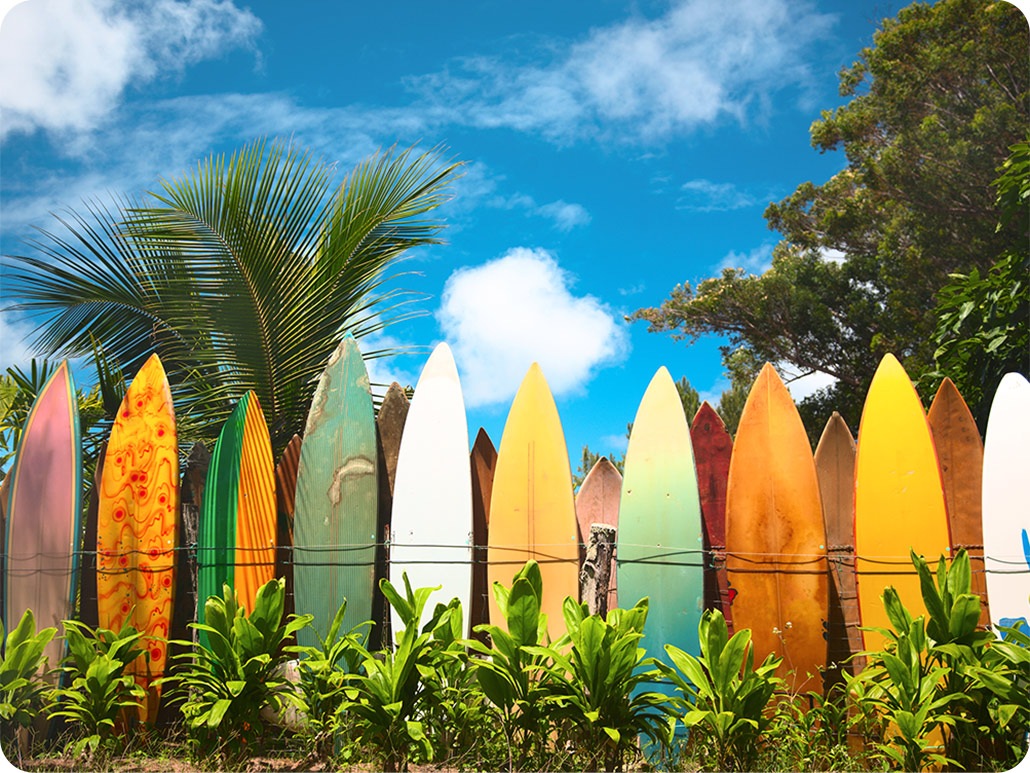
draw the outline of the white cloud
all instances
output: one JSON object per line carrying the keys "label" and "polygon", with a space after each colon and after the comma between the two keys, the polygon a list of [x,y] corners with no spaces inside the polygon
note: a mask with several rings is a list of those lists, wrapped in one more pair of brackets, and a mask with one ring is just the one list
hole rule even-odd
{"label": "white cloud", "polygon": [[251,44],[261,29],[261,22],[248,10],[237,9],[230,0],[152,0],[142,3],[107,0],[30,0],[11,9],[0,28],[0,107],[3,111],[0,138],[15,132],[32,133],[35,129],[85,131],[102,124],[118,105],[126,89],[184,69],[188,65],[223,54],[228,49]]}
{"label": "white cloud", "polygon": [[732,251],[725,256],[716,268],[717,273],[727,268],[743,268],[746,273],[758,275],[762,274],[771,268],[772,262],[773,245],[767,244],[754,248],[746,253]]}
{"label": "white cloud", "polygon": [[510,400],[532,362],[539,363],[555,396],[580,391],[599,368],[621,361],[630,351],[627,331],[606,306],[593,296],[575,296],[571,291],[572,278],[545,249],[511,248],[504,256],[481,265],[457,270],[447,280],[436,317],[454,353],[460,371],[466,403],[471,407],[493,404]]}
{"label": "white cloud", "polygon": [[831,386],[837,382],[836,378],[828,374],[818,371],[799,376],[791,366],[781,363],[780,368],[787,388],[796,403],[822,389]]}
{"label": "white cloud", "polygon": [[753,206],[758,202],[756,198],[748,193],[739,189],[732,183],[716,183],[703,178],[689,181],[681,186],[682,194],[677,203],[677,208],[697,212],[707,212],[730,211]]}
{"label": "white cloud", "polygon": [[28,344],[35,326],[16,317],[10,312],[0,313],[0,373],[6,372],[7,368],[14,366],[24,368],[32,358],[39,356]]}
{"label": "white cloud", "polygon": [[498,59],[482,57],[464,59],[442,72],[410,79],[410,86],[440,115],[451,121],[483,127],[504,127],[542,134],[559,142],[587,134],[633,140],[656,140],[730,118],[743,123],[767,112],[770,95],[779,89],[808,86],[811,76],[804,62],[807,47],[826,37],[836,17],[815,12],[810,5],[779,0],[741,0],[723,4],[702,0],[681,0],[658,19],[637,17],[593,31],[581,42],[554,44],[552,50],[565,52],[540,65],[515,66]]}
{"label": "white cloud", "polygon": [[839,250],[831,248],[819,248],[819,256],[825,261],[840,264],[844,263],[847,259],[846,253]]}
{"label": "white cloud", "polygon": [[562,200],[557,201],[537,207],[536,213],[553,221],[555,226],[559,230],[566,232],[578,227],[587,225],[591,220],[591,216],[583,206],[575,203],[568,203]]}
{"label": "white cloud", "polygon": [[724,376],[717,379],[708,389],[699,390],[699,399],[702,403],[706,401],[717,410],[722,394],[732,387],[729,379]]}

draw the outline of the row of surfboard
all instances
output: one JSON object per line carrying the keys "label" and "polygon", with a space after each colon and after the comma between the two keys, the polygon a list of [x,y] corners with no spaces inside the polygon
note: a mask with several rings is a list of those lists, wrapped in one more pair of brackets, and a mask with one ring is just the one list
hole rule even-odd
{"label": "row of surfboard", "polygon": [[[751,628],[759,658],[772,651],[783,657],[798,689],[818,688],[818,670],[863,648],[861,626],[886,626],[879,594],[892,583],[910,607],[919,608],[919,586],[908,559],[909,547],[932,560],[966,545],[974,556],[974,577],[996,623],[1030,616],[1027,557],[1012,546],[1027,543],[1017,488],[1030,440],[1030,384],[1014,373],[1004,378],[992,408],[985,453],[968,410],[949,380],[943,384],[927,417],[901,365],[890,355],[883,360],[867,396],[857,447],[839,415],[830,420],[814,458],[794,403],[772,366],[765,367],[751,390],[734,443],[711,406],[704,404],[689,427],[675,386],[665,367],[656,372],[641,401],[626,453],[625,478],[605,459],[592,470],[574,499],[568,453],[554,401],[539,366],[531,366],[514,400],[498,452],[481,429],[470,455],[464,405],[454,359],[442,343],[427,361],[409,405],[400,387],[392,386],[375,420],[365,363],[349,335],[333,354],[316,388],[302,441],[295,437],[274,469],[267,427],[255,394],[245,395],[222,430],[208,467],[196,547],[199,604],[229,580],[248,609],[259,586],[276,575],[276,541],[291,542],[295,609],[315,616],[315,628],[301,630],[301,644],[315,644],[347,597],[347,627],[372,619],[376,576],[386,573],[398,585],[405,571],[413,587],[442,585],[437,601],[460,598],[472,625],[494,613],[490,582],[507,583],[530,557],[541,564],[550,634],[558,635],[563,597],[578,595],[581,548],[594,522],[618,527],[612,603],[651,599],[644,647],[659,656],[667,642],[696,652],[698,622],[704,606],[720,607],[737,628]],[[154,355],[131,382],[114,425],[100,472],[96,525],[96,594],[99,625],[117,630],[127,621],[147,633],[150,663],[137,663],[137,677],[151,692],[143,717],[154,719],[159,693],[151,681],[164,673],[178,553],[179,483],[178,452],[171,398],[160,360]],[[3,618],[8,629],[28,607],[42,626],[73,616],[81,541],[79,432],[74,386],[64,363],[41,393],[27,423],[15,464],[8,479]],[[48,653],[52,664],[62,655],[57,642]]]}

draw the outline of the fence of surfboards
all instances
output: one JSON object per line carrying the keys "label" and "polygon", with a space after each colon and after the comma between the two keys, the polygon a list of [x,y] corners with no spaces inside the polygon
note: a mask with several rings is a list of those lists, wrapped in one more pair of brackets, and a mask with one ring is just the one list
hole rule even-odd
{"label": "fence of surfboards", "polygon": [[[719,608],[735,628],[751,628],[757,659],[775,651],[797,690],[811,689],[855,652],[882,643],[865,627],[888,627],[879,596],[888,584],[917,612],[922,604],[910,550],[934,562],[965,548],[971,555],[974,589],[984,601],[981,624],[999,626],[1030,617],[1030,545],[1021,495],[1030,452],[1030,384],[1016,373],[1005,376],[994,399],[984,446],[962,397],[946,379],[927,415],[898,360],[885,356],[868,392],[856,445],[850,430],[835,413],[813,454],[792,399],[769,364],[752,387],[734,440],[707,402],[689,424],[669,372],[660,368],[643,394],[627,449],[623,476],[606,460],[599,461],[575,495],[558,411],[539,366],[530,368],[513,402],[498,449],[482,430],[470,445],[457,371],[449,349],[441,343],[426,363],[411,401],[394,384],[375,416],[365,367],[355,341],[348,336],[329,360],[315,393],[302,440],[296,436],[276,464],[256,394],[242,398],[210,453],[196,446],[180,471],[171,396],[160,360],[152,356],[130,384],[108,442],[88,515],[80,520],[81,449],[74,388],[66,363],[52,376],[32,410],[6,488],[3,619],[7,631],[28,607],[42,626],[74,617],[115,631],[129,623],[149,636],[149,681],[165,671],[167,638],[187,638],[186,624],[203,615],[203,600],[229,582],[249,609],[259,586],[285,575],[294,612],[314,615],[314,627],[300,632],[302,645],[325,633],[344,597],[348,600],[345,628],[369,620],[388,623],[376,582],[383,577],[415,587],[440,586],[435,601],[461,600],[470,628],[491,616],[493,582],[507,583],[528,558],[540,562],[552,637],[557,635],[563,600],[601,576],[600,606],[630,605],[646,595],[651,606],[642,646],[661,657],[666,643],[697,651],[697,624],[704,608]],[[47,651],[52,665],[61,658],[58,640]]]}

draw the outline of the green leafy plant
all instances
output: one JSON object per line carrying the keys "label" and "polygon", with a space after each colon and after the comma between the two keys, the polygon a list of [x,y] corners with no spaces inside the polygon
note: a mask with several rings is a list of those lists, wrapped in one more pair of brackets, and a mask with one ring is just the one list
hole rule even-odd
{"label": "green leafy plant", "polygon": [[[13,741],[19,728],[29,727],[43,705],[50,687],[42,678],[46,663],[45,648],[56,634],[56,628],[50,627],[36,631],[34,616],[31,610],[26,610],[17,626],[7,635],[5,646],[0,654],[0,732],[8,758],[15,756],[9,752],[16,751]],[[4,628],[0,622],[0,640],[4,640]]]}
{"label": "green leafy plant", "polygon": [[405,596],[401,596],[390,582],[384,578],[380,580],[380,586],[387,600],[398,614],[404,626],[395,636],[395,648],[374,655],[359,644],[355,645],[362,657],[361,672],[347,675],[348,686],[340,712],[361,737],[362,741],[380,755],[385,771],[405,770],[410,757],[420,753],[427,760],[432,758],[433,750],[420,717],[427,694],[421,682],[422,674],[432,667],[432,631],[419,631],[419,622],[430,593],[440,588],[421,588],[413,591],[405,573]]}
{"label": "green leafy plant", "polygon": [[[508,767],[542,768],[547,762],[545,755],[550,728],[549,714],[556,702],[547,689],[546,665],[550,656],[538,647],[547,636],[547,615],[541,612],[542,578],[538,564],[531,560],[514,576],[511,590],[494,582],[493,593],[501,614],[506,623],[506,629],[494,624],[477,625],[475,630],[489,633],[491,647],[474,640],[469,642],[471,649],[486,657],[475,660],[474,667],[478,683],[497,711],[508,751]],[[564,643],[560,640],[553,646],[560,647]]]}
{"label": "green leafy plant", "polygon": [[689,743],[695,744],[707,738],[712,744],[712,754],[702,762],[716,770],[753,769],[760,743],[771,722],[766,710],[773,693],[783,683],[774,674],[781,661],[771,654],[755,669],[750,629],[742,629],[729,638],[726,621],[719,610],[705,610],[699,623],[700,657],[695,657],[670,644],[665,649],[675,668],[658,661],[656,665],[677,689],[679,706],[684,712],[681,718],[686,728],[698,728]]}
{"label": "green leafy plant", "polygon": [[146,694],[133,675],[125,673],[127,667],[147,652],[138,645],[143,634],[128,624],[117,633],[103,628],[92,629],[79,621],[67,620],[63,622],[69,652],[61,669],[68,675],[70,686],[56,688],[53,692],[53,701],[48,708],[50,717],[68,719],[77,738],[67,743],[66,752],[90,765],[122,748],[128,735],[126,731],[134,719]]}
{"label": "green leafy plant", "polygon": [[319,637],[320,646],[292,646],[285,649],[300,656],[298,667],[303,705],[302,709],[303,721],[302,735],[308,739],[310,752],[316,760],[325,761],[332,755],[337,714],[345,698],[346,674],[358,672],[364,650],[360,646],[366,635],[361,629],[371,626],[371,621],[361,623],[342,635],[340,632],[348,602],[344,600],[337,612],[325,638]]}
{"label": "green leafy plant", "polygon": [[589,613],[587,606],[567,597],[562,608],[572,649],[566,653],[555,647],[526,647],[526,651],[545,657],[551,663],[543,668],[550,678],[546,680],[546,689],[554,704],[553,715],[562,725],[562,734],[576,748],[582,750],[582,764],[589,770],[617,770],[639,755],[638,736],[646,736],[652,743],[668,747],[672,728],[668,720],[666,696],[639,688],[649,682],[657,672],[645,669],[654,663],[639,646],[648,610],[648,600],[643,599],[630,609],[612,609],[605,619]]}
{"label": "green leafy plant", "polygon": [[[186,664],[181,672],[164,680],[172,684],[171,700],[181,703],[187,726],[195,735],[206,753],[218,741],[224,759],[248,755],[262,748],[267,729],[260,713],[266,705],[278,714],[287,704],[302,708],[302,702],[293,685],[284,678],[280,667],[287,657],[282,645],[288,637],[311,622],[312,615],[293,616],[282,624],[286,582],[281,578],[267,582],[258,590],[253,611],[248,616],[245,609],[237,604],[234,590],[227,584],[223,585],[223,597],[211,596],[205,601],[205,624],[194,623],[190,626],[207,633],[208,645],[197,644],[194,653],[185,652],[176,657]],[[190,642],[176,642],[189,647]]]}

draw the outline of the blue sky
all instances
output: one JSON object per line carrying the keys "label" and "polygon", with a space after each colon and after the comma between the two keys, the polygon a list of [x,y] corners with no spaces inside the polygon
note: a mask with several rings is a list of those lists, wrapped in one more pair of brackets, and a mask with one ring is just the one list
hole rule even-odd
{"label": "blue sky", "polygon": [[[821,111],[839,105],[837,72],[855,59],[882,17],[893,15],[906,3],[775,0],[440,2],[357,3],[206,0],[29,0],[6,6],[0,41],[0,242],[3,254],[24,253],[33,226],[51,227],[52,212],[112,193],[142,193],[213,152],[230,151],[256,137],[290,137],[346,171],[369,153],[393,145],[444,146],[467,167],[443,210],[447,244],[414,253],[401,286],[424,294],[423,317],[390,327],[376,344],[415,345],[418,353],[372,364],[373,380],[414,383],[433,343],[449,341],[463,380],[471,435],[482,425],[498,445],[511,399],[531,361],[538,360],[553,389],[574,461],[585,443],[598,452],[623,452],[625,430],[654,371],[663,364],[714,402],[726,385],[716,338],[690,346],[623,320],[634,309],[660,304],[678,282],[699,281],[730,265],[761,272],[778,237],[767,228],[761,212],[806,180],[822,182],[844,166],[843,153],[820,154],[810,147],[808,128]],[[0,314],[0,369],[27,361],[31,328],[13,314]],[[821,383],[817,376],[792,385],[797,397]]]}

